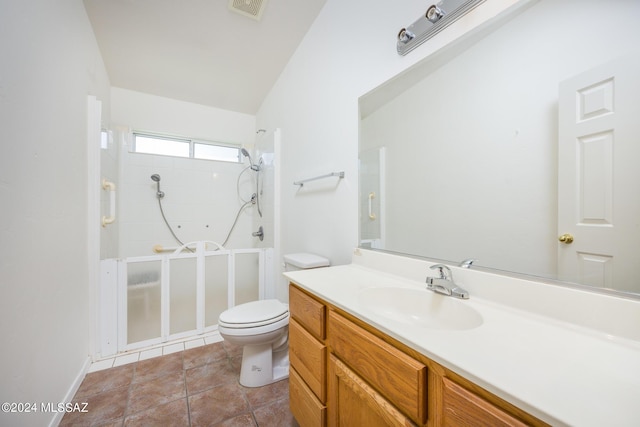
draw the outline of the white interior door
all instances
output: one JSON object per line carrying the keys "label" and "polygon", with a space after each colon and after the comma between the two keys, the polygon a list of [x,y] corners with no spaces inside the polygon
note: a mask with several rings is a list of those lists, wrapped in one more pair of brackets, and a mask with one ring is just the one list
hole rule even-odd
{"label": "white interior door", "polygon": [[640,247],[640,193],[637,188],[640,181],[640,118],[637,107],[640,97],[640,55],[634,55],[602,65],[562,82],[559,89],[559,143],[558,236],[570,235],[574,241],[558,242],[558,271],[561,279],[604,288],[636,292],[640,292],[640,282],[635,264]]}

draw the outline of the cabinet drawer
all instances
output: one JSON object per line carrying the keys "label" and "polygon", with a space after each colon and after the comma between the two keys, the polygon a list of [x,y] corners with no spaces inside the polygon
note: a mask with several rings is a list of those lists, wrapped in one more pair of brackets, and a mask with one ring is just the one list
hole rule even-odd
{"label": "cabinet drawer", "polygon": [[427,369],[425,365],[409,356],[335,312],[331,310],[329,314],[328,337],[328,343],[334,353],[359,375],[367,380],[376,390],[404,413],[420,424],[426,422],[427,394]]}
{"label": "cabinet drawer", "polygon": [[445,426],[476,425],[499,427],[515,426],[516,427],[525,426],[526,424],[508,414],[479,396],[446,378],[443,378],[443,414]]}
{"label": "cabinet drawer", "polygon": [[329,425],[334,426],[355,426],[378,427],[401,426],[411,426],[415,425],[410,419],[393,406],[390,402],[369,386],[367,382],[356,374],[346,365],[332,354],[329,363],[329,378],[331,402]]}
{"label": "cabinet drawer", "polygon": [[326,346],[322,343],[318,341],[304,328],[294,319],[290,319],[289,330],[289,351],[290,363],[296,370],[309,387],[321,402],[326,402]]}
{"label": "cabinet drawer", "polygon": [[326,426],[326,408],[315,396],[307,386],[295,369],[290,369],[289,384],[289,393],[290,409],[300,426],[305,427],[309,427],[318,426],[316,427]]}
{"label": "cabinet drawer", "polygon": [[289,291],[289,304],[291,317],[294,318],[319,340],[324,340],[326,336],[325,333],[325,305],[294,286],[290,284]]}

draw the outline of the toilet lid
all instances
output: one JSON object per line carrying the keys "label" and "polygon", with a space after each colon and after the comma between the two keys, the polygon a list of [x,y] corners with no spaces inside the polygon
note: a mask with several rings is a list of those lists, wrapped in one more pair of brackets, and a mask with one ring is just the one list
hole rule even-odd
{"label": "toilet lid", "polygon": [[244,327],[252,327],[264,325],[276,322],[288,316],[289,314],[287,305],[282,303],[276,299],[268,299],[241,304],[223,312],[219,317],[219,323],[225,324],[226,326],[239,328]]}

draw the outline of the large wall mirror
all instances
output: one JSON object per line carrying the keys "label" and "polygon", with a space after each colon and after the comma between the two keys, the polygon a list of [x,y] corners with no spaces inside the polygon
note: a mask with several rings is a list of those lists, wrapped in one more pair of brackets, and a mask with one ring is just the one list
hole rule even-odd
{"label": "large wall mirror", "polygon": [[[474,266],[558,280],[640,296],[640,283],[635,266],[640,250],[640,27],[640,2],[633,0],[606,2],[594,0],[541,0],[528,2],[509,17],[413,68],[425,75],[405,73],[361,98],[360,149],[360,246],[458,263],[467,258],[477,259]],[[382,103],[381,92],[393,93],[398,91]],[[402,80],[411,75],[411,85]]]}

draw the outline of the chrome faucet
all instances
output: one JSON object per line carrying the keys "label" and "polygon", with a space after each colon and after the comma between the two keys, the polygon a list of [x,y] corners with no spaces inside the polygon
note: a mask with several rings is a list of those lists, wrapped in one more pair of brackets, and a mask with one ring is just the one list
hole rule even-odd
{"label": "chrome faucet", "polygon": [[468,299],[469,295],[467,291],[457,286],[453,280],[452,273],[448,266],[441,264],[437,264],[430,267],[432,269],[438,269],[440,277],[426,277],[427,289],[435,292],[454,297],[464,299]]}

